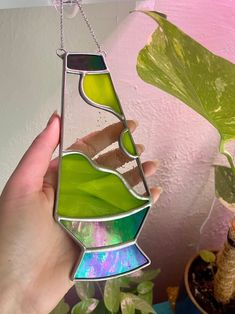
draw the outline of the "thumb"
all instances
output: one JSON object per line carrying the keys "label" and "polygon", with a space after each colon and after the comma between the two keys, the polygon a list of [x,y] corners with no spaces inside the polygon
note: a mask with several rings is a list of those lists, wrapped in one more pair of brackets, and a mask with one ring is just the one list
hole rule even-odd
{"label": "thumb", "polygon": [[45,129],[38,135],[29,148],[19,163],[17,167],[8,182],[7,187],[12,189],[12,194],[14,190],[18,194],[26,193],[30,193],[41,190],[43,183],[43,179],[46,173],[53,153],[59,142],[60,132],[60,118],[55,111],[49,120],[47,125]]}

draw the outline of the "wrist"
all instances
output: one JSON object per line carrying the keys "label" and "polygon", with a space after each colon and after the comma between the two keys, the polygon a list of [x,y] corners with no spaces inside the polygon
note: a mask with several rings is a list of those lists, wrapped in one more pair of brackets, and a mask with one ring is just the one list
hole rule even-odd
{"label": "wrist", "polygon": [[[20,305],[19,303],[20,293],[18,295],[15,288],[14,290],[14,283],[11,284],[11,282],[7,283],[8,282],[1,281],[0,286],[1,296],[0,301],[0,305],[1,313],[6,314],[14,313],[16,312],[17,314],[17,309],[19,311]],[[18,313],[22,313],[20,312],[18,312]]]}
{"label": "wrist", "polygon": [[0,287],[1,295],[0,300],[0,304],[1,314],[13,314],[11,313],[23,314],[27,313],[28,314],[36,314],[35,310],[31,307],[27,301],[27,297],[23,295],[22,290],[19,285],[18,285],[13,281],[9,280],[5,282],[1,280]]}

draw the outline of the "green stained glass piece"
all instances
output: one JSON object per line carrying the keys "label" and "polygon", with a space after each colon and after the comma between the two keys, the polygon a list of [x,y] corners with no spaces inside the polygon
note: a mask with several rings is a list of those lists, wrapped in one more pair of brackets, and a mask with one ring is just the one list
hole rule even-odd
{"label": "green stained glass piece", "polygon": [[129,131],[127,130],[123,132],[121,137],[122,145],[124,148],[131,156],[136,157],[137,155],[136,149]]}
{"label": "green stained glass piece", "polygon": [[120,178],[119,175],[109,170],[101,170],[94,167],[87,157],[79,153],[71,153],[63,156],[61,162],[60,185],[57,213],[61,216],[71,218],[93,218],[110,216],[127,212],[136,208],[138,208],[148,204],[149,202],[148,198],[144,199],[133,192],[131,192],[125,184],[123,179]]}
{"label": "green stained glass piece", "polygon": [[111,78],[109,73],[104,73],[106,74],[88,74],[84,76],[83,81],[83,90],[86,96],[87,97],[93,102],[97,103],[99,105],[105,106],[113,110],[115,113],[122,114],[119,101],[116,94]]}

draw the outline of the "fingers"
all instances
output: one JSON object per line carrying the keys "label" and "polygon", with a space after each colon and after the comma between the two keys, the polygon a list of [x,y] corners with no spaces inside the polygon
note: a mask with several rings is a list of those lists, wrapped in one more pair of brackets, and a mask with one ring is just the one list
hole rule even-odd
{"label": "fingers", "polygon": [[[107,127],[102,130],[94,132],[81,139],[78,140],[73,144],[69,147],[69,150],[77,150],[82,152],[90,157],[90,158],[95,156],[101,151],[118,140],[123,129],[123,122],[118,123],[114,124]],[[120,149],[115,149],[97,157],[95,160],[98,165],[106,167],[114,170],[122,166],[133,159],[128,156]],[[124,177],[128,182],[131,186],[135,186],[141,181],[141,177],[138,168],[134,168],[124,174]],[[57,159],[52,161],[50,166],[50,170],[48,174],[45,178],[45,180],[49,185],[54,186],[56,185],[57,176],[57,172],[52,169],[57,168]],[[155,174],[159,163],[156,161],[148,161],[142,164],[144,173],[147,178]],[[152,198],[155,203],[161,192],[161,188],[155,187],[151,189]],[[134,120],[128,121],[128,125],[132,133],[135,130],[138,124]],[[141,154],[144,150],[144,146],[140,144],[136,145],[138,153]]]}
{"label": "fingers", "polygon": [[[133,186],[137,185],[141,180],[139,169],[137,167],[128,171],[123,175],[130,185]],[[143,170],[146,177],[150,177],[150,176],[154,175],[158,168],[159,164],[159,162],[157,161],[147,161],[142,164]]]}
{"label": "fingers", "polygon": [[[104,149],[118,140],[123,129],[123,125],[122,121],[117,123],[113,124],[99,131],[93,132],[82,138],[77,140],[76,142],[69,147],[69,150],[78,150],[89,156],[90,158],[95,156],[96,155]],[[128,128],[129,126],[131,133],[135,130],[137,126],[137,122],[129,119],[128,124]]]}
{"label": "fingers", "polygon": [[[93,157],[101,151],[110,145],[119,140],[120,135],[124,127],[122,122],[118,122],[107,127],[99,131],[92,132],[83,138],[79,139],[66,149],[68,150],[75,151],[79,151],[89,156],[89,157]],[[112,157],[107,154],[101,156],[100,155],[100,159],[101,160],[97,159],[97,163],[108,167],[115,168],[115,165],[112,165],[112,161],[107,159]],[[48,181],[51,182],[50,177],[51,172],[57,171],[58,161],[58,157],[50,162],[49,172]],[[135,132],[134,131],[138,125],[138,121],[130,120],[126,122],[131,132]],[[122,157],[120,152],[114,152],[114,154],[117,153],[121,160],[123,160],[122,165],[126,162]],[[53,178],[52,182],[56,181]],[[142,152],[140,146],[140,153]]]}
{"label": "fingers", "polygon": [[[137,167],[133,169],[132,169],[124,174],[124,178],[126,179],[131,186],[134,186],[138,184],[138,183],[142,181],[142,179],[140,175],[139,169]],[[156,161],[148,161],[143,163],[142,165],[144,173],[146,177],[149,177],[155,174],[159,166],[159,161],[155,160]],[[154,204],[158,199],[159,197],[162,192],[162,188],[160,187],[152,187],[154,188],[150,188],[150,193]]]}
{"label": "fingers", "polygon": [[9,180],[7,186],[11,185],[10,186],[13,192],[15,186],[15,193],[21,193],[24,189],[24,193],[37,191],[42,189],[44,175],[46,174],[52,155],[59,142],[60,128],[60,118],[55,112],[51,117],[48,123],[46,128],[40,133],[31,145],[21,160],[13,174]]}
{"label": "fingers", "polygon": [[[126,163],[133,160],[132,158],[131,158],[127,155],[120,149],[118,148],[103,154],[96,158],[95,161],[99,166],[103,166],[107,167],[111,169],[116,169],[122,166]],[[141,144],[137,144],[136,146],[139,156],[144,150],[144,146]]]}
{"label": "fingers", "polygon": [[162,192],[163,191],[161,187],[152,187],[154,188],[150,188],[151,198],[152,196],[153,203],[157,203],[156,202],[159,198],[159,197]]}
{"label": "fingers", "polygon": [[[107,127],[99,131],[94,132],[89,134],[83,138],[79,139],[66,150],[80,151],[87,155],[91,158],[110,145],[119,140],[120,135],[124,127],[122,122],[118,122]],[[131,159],[119,150],[114,151],[102,155],[97,158],[97,163],[103,166],[113,169],[117,168],[121,166]],[[57,177],[58,158],[56,158],[50,162],[49,170],[45,178],[46,184],[51,186],[56,187]],[[134,132],[139,123],[130,119],[127,123],[129,128],[131,132]],[[143,145],[138,145],[137,150],[139,149],[140,153],[143,151]]]}

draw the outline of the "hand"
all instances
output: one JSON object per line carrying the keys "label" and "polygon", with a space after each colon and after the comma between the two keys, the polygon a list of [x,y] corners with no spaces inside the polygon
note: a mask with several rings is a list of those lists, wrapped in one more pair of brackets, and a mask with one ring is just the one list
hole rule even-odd
{"label": "hand", "polygon": [[[41,314],[49,313],[72,286],[69,276],[78,257],[78,247],[57,223],[53,220],[53,209],[57,177],[57,159],[50,162],[53,152],[59,143],[60,119],[57,114],[53,114],[44,130],[34,141],[22,159],[7,183],[0,198],[0,289],[1,293],[0,304],[1,314],[23,313],[28,314],[34,313]],[[95,132],[75,142],[70,148],[81,151],[92,157],[117,140],[122,130],[122,123],[116,123],[100,131]],[[129,160],[119,149],[99,156],[99,163],[112,168],[117,168]],[[156,169],[156,162],[149,161],[142,164],[146,176],[154,175]],[[161,191],[159,187],[151,189],[152,196],[155,202]],[[137,179],[133,170],[127,174],[131,179],[132,185],[138,184]],[[137,126],[134,121],[128,121],[129,126],[132,132]],[[144,149],[142,145],[136,145],[140,152]],[[114,164],[112,160],[117,160]]]}

